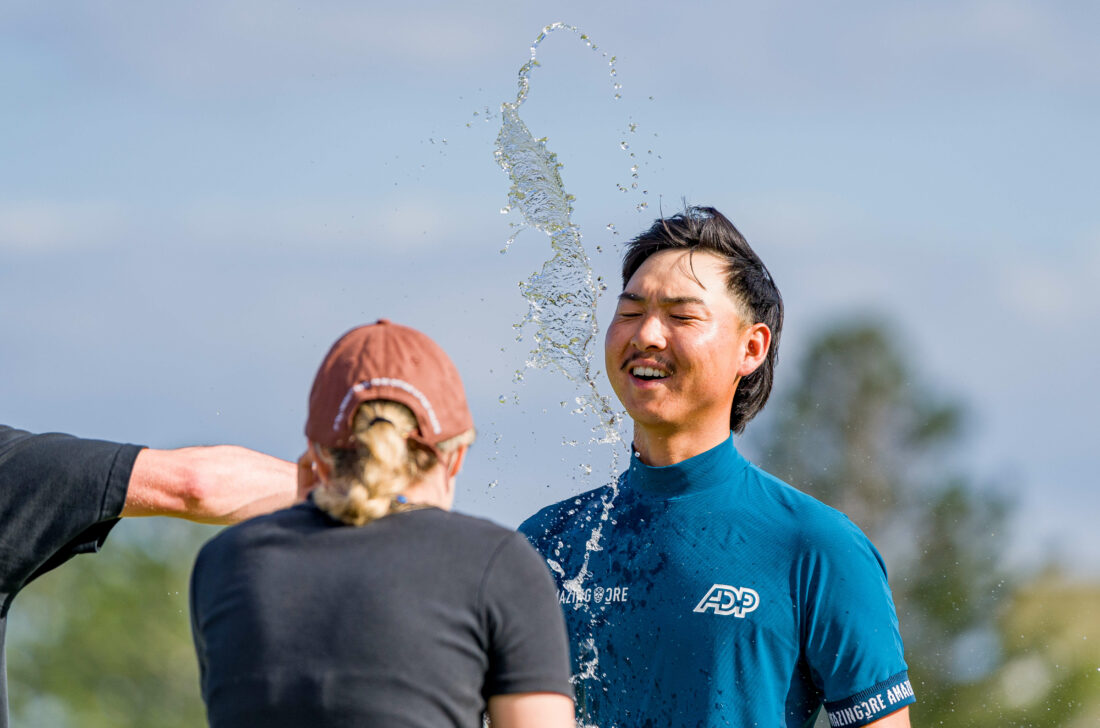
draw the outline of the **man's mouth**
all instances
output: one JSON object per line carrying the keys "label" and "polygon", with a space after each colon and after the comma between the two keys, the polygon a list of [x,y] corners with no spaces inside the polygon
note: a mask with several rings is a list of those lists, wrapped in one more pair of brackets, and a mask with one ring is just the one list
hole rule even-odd
{"label": "man's mouth", "polygon": [[645,366],[635,366],[630,368],[630,373],[635,377],[644,381],[651,381],[665,378],[669,376],[670,372],[664,368]]}

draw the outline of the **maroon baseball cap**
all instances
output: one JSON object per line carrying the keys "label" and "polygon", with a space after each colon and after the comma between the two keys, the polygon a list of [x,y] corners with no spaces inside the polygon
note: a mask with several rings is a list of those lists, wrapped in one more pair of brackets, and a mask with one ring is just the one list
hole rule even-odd
{"label": "maroon baseball cap", "polygon": [[438,443],[470,430],[473,424],[460,376],[453,362],[435,342],[419,331],[381,319],[377,323],[358,327],[344,334],[333,346],[324,359],[316,375],[311,392],[305,434],[309,440],[330,448],[345,449],[353,447],[352,423],[358,404],[372,400],[391,400],[405,405],[415,414],[419,429],[413,438],[433,448]]}

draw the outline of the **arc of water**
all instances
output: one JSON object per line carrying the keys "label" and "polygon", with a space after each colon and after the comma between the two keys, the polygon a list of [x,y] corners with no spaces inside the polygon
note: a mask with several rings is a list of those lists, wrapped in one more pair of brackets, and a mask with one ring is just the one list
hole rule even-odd
{"label": "arc of water", "polygon": [[[520,326],[533,324],[535,345],[528,367],[555,368],[572,381],[583,383],[584,393],[577,397],[578,411],[595,415],[599,423],[594,429],[597,442],[612,445],[622,441],[618,429],[621,418],[608,397],[600,394],[592,364],[598,333],[596,310],[598,294],[579,228],[571,221],[573,196],[565,191],[560,172],[562,165],[546,144],[546,139],[535,139],[518,113],[530,91],[530,73],[538,66],[537,47],[551,32],[568,29],[595,51],[597,45],[573,26],[557,23],[545,27],[531,46],[529,60],[519,69],[517,97],[514,102],[504,102],[501,107],[502,125],[496,141],[495,159],[512,181],[506,210],[519,209],[526,225],[548,234],[554,255],[520,287],[530,306]],[[616,477],[611,478],[612,495],[604,500],[601,517],[585,547],[585,555],[579,573],[563,583],[568,590],[580,593],[592,551],[600,550],[601,533],[618,491]],[[613,477],[618,471],[618,449],[613,449]],[[612,79],[615,79],[614,60],[611,56]],[[616,98],[621,86],[614,81]]]}

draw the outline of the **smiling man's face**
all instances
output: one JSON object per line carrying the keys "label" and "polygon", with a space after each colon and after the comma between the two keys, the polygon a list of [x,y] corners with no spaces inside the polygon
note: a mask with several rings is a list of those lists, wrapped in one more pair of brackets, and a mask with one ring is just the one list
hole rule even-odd
{"label": "smiling man's face", "polygon": [[695,433],[708,440],[728,437],[730,414],[737,382],[758,364],[750,351],[751,328],[742,321],[743,307],[728,291],[725,261],[717,255],[706,251],[666,250],[654,254],[641,265],[626,284],[605,339],[605,365],[612,388],[636,424],[636,433],[667,437]]}

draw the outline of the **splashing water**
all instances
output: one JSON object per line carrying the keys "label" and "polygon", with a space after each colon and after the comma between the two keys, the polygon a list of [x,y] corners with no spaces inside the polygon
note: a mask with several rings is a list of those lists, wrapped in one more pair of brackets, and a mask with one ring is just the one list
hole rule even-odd
{"label": "splashing water", "polygon": [[[530,73],[539,65],[535,57],[538,46],[552,31],[569,30],[595,51],[597,46],[575,27],[559,23],[546,26],[530,47],[530,60],[519,69],[516,101],[501,104],[502,125],[496,142],[495,158],[512,181],[505,213],[518,208],[524,220],[523,226],[538,229],[549,237],[553,255],[519,287],[530,307],[517,328],[533,325],[535,346],[527,367],[556,369],[581,389],[574,412],[595,416],[598,424],[592,428],[595,442],[612,446],[610,494],[604,498],[601,515],[585,545],[585,555],[578,573],[569,579],[558,562],[549,559],[549,566],[563,578],[563,587],[575,595],[582,594],[591,554],[602,549],[600,543],[602,532],[618,492],[618,469],[621,416],[608,398],[599,392],[592,363],[598,335],[596,308],[599,293],[578,227],[571,220],[573,196],[565,191],[560,172],[562,165],[543,139],[535,139],[518,113],[530,90]],[[581,672],[574,680],[592,679],[596,674],[598,655],[593,644],[581,657]],[[609,61],[615,99],[620,96],[613,55]],[[577,609],[585,603],[583,599],[574,600]],[[518,232],[506,242],[509,247]],[[630,171],[636,176],[636,166]]]}
{"label": "splashing water", "polygon": [[[517,328],[534,325],[534,347],[527,367],[557,369],[571,381],[578,383],[583,391],[576,399],[579,412],[595,415],[599,424],[594,428],[597,443],[608,444],[622,441],[617,428],[621,418],[607,397],[599,392],[593,367],[594,350],[598,334],[596,305],[599,294],[588,257],[581,242],[581,231],[571,220],[573,196],[566,192],[560,175],[561,163],[546,145],[546,139],[535,139],[517,112],[529,94],[531,71],[539,65],[536,59],[537,47],[551,32],[564,29],[576,33],[593,51],[598,47],[574,26],[556,23],[545,27],[531,46],[530,60],[519,70],[519,90],[515,101],[502,103],[502,125],[496,143],[495,158],[512,182],[505,213],[517,208],[523,216],[524,226],[540,230],[549,236],[554,255],[520,287],[529,304],[528,312]],[[621,85],[615,82],[616,97]],[[613,56],[609,62],[614,72]],[[507,243],[513,242],[518,232]]]}

